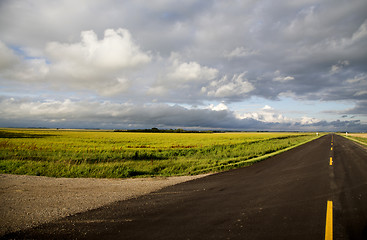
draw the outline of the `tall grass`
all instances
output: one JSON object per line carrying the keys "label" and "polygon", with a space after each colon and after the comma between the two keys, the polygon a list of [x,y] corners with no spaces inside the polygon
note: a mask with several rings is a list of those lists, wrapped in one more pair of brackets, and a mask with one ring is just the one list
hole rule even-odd
{"label": "tall grass", "polygon": [[[367,134],[365,133],[349,133],[346,137],[352,140],[354,140],[362,144],[367,145]],[[344,134],[340,134],[338,135],[345,136],[345,134]]]}
{"label": "tall grass", "polygon": [[314,138],[315,134],[303,133],[137,133],[102,131],[79,131],[8,129],[0,129],[0,173],[24,174],[61,177],[97,177],[120,178],[140,176],[164,176],[190,174],[234,167],[234,163],[254,158],[299,144]]}

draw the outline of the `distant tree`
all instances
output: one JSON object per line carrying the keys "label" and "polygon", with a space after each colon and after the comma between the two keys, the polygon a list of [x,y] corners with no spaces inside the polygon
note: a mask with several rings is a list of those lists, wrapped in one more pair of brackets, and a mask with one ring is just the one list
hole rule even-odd
{"label": "distant tree", "polygon": [[154,132],[159,132],[161,131],[157,128],[152,128],[151,131]]}

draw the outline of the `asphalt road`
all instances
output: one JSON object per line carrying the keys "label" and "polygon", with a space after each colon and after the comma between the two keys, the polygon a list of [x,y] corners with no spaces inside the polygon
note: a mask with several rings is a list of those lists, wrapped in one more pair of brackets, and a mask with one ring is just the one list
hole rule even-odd
{"label": "asphalt road", "polygon": [[311,142],[246,168],[228,171],[166,188],[138,198],[119,202],[94,210],[72,216],[25,231],[9,234],[4,238],[70,239],[228,239],[325,239],[327,208],[327,202],[332,200],[332,223],[328,223],[332,228],[333,239],[367,239],[367,151],[362,147],[342,137],[335,135],[327,135]]}

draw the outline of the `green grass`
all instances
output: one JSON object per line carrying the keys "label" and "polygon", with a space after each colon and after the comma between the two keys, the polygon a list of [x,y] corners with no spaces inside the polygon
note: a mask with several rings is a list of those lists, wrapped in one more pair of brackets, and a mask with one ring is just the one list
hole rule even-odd
{"label": "green grass", "polygon": [[338,134],[345,137],[349,139],[357,142],[364,145],[367,145],[367,134],[365,133],[350,133],[346,136],[345,134]]}
{"label": "green grass", "polygon": [[360,142],[361,142],[365,145],[367,145],[367,138],[361,137],[351,137],[359,141]]}
{"label": "green grass", "polygon": [[234,168],[251,164],[256,160],[285,149],[298,145],[315,138],[315,134],[309,133],[137,133],[102,131],[33,130],[29,129],[0,129],[0,173],[22,174],[61,177],[123,178],[141,176],[165,176],[195,174]]}

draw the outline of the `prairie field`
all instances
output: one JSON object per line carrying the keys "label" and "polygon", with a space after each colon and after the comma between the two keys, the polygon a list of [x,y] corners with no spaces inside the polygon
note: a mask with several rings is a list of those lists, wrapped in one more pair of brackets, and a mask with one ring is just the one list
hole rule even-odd
{"label": "prairie field", "polygon": [[[358,141],[363,143],[366,144],[367,144],[367,133],[348,133],[348,135],[347,136],[352,139],[358,140]],[[344,135],[345,137],[345,134]]]}
{"label": "prairie field", "polygon": [[0,129],[0,173],[22,174],[61,177],[86,177],[109,178],[123,178],[141,176],[163,176],[196,174],[234,168],[251,164],[263,156],[298,145],[316,138],[315,133],[246,133],[150,133],[79,130]]}

